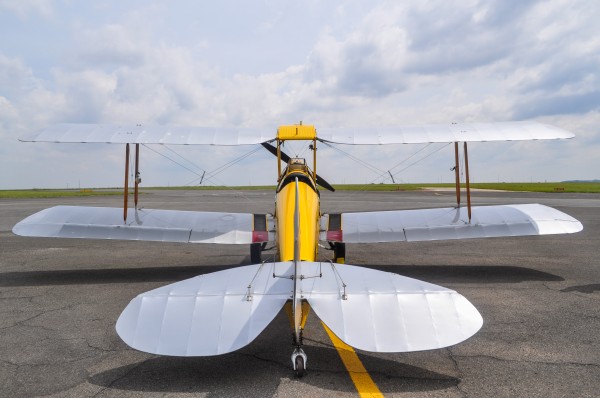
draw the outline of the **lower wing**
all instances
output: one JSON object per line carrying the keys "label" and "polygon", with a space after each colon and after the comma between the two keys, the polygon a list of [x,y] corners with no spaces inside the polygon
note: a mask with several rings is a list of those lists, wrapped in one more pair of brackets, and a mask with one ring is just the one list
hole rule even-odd
{"label": "lower wing", "polygon": [[351,243],[364,243],[410,241],[425,241],[457,239],[575,233],[584,229],[579,221],[560,211],[550,207],[538,204],[522,204],[516,205],[479,206],[472,207],[472,216],[470,222],[467,208],[448,208],[365,212],[334,214],[325,214],[321,220],[322,229],[321,240],[340,241]]}
{"label": "lower wing", "polygon": [[77,238],[108,239],[197,243],[247,244],[274,240],[274,233],[268,231],[273,224],[272,216],[263,214],[206,212],[142,209],[128,209],[127,220],[123,221],[123,208],[64,206],[55,206],[41,211],[26,218],[13,227],[13,232],[18,235],[44,237]]}

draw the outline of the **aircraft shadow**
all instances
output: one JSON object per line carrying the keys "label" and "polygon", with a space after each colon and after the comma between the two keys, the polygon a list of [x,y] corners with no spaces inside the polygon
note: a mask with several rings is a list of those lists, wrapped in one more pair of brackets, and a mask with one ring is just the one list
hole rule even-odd
{"label": "aircraft shadow", "polygon": [[114,268],[38,271],[8,272],[0,274],[0,287],[32,286],[59,285],[108,284],[115,283],[168,282],[177,281],[197,276],[202,274],[224,270],[238,265],[226,266],[164,266],[133,268]]}
{"label": "aircraft shadow", "polygon": [[600,291],[600,284],[589,284],[585,285],[581,285],[573,286],[560,290],[563,292],[571,292],[575,291],[588,294],[593,293],[597,291]]}
{"label": "aircraft shadow", "polygon": [[[332,347],[315,342],[319,345],[306,344],[304,348],[309,358],[307,374],[301,379],[296,378],[291,367],[290,356],[291,352],[289,324],[285,314],[282,310],[271,324],[248,346],[233,353],[210,357],[155,357],[133,364],[114,368],[91,376],[87,381],[98,386],[123,390],[166,393],[208,393],[208,397],[230,396],[235,397],[254,397],[275,396],[280,385],[287,380],[296,380],[328,391],[356,393],[355,389],[336,350]],[[452,388],[460,382],[458,378],[419,367],[401,363],[396,360],[382,358],[361,351],[360,356],[373,375],[385,381],[377,384],[384,393],[400,392],[429,391]],[[321,327],[314,318],[312,327]]]}
{"label": "aircraft shadow", "polygon": [[[115,268],[12,272],[0,273],[0,287],[102,284],[123,283],[164,282],[174,282],[211,272],[219,271],[239,266],[239,264],[224,266],[163,266],[136,268]],[[516,283],[526,281],[563,281],[564,279],[556,275],[528,268],[515,266],[462,266],[440,265],[360,265],[368,268],[395,273],[433,283]]]}
{"label": "aircraft shadow", "polygon": [[366,265],[364,267],[383,271],[396,273],[401,275],[434,283],[476,283],[480,284],[497,283],[516,283],[528,281],[564,281],[564,278],[553,274],[529,268],[516,266],[494,266],[484,265],[480,266],[428,265]]}

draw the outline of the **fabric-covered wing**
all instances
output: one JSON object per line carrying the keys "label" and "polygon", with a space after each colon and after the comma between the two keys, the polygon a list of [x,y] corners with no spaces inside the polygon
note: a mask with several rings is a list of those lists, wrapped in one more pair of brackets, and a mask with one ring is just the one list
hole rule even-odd
{"label": "fabric-covered wing", "polygon": [[[13,231],[16,235],[44,237],[108,239],[197,243],[246,244],[264,240],[264,234],[261,234],[261,240],[253,239],[253,214],[141,209],[129,208],[126,222],[123,221],[123,208],[66,206],[58,206],[43,210],[26,218],[14,226]],[[272,216],[267,216],[267,225],[273,225]],[[268,233],[269,241],[274,240],[274,233]]]}
{"label": "fabric-covered wing", "polygon": [[[536,235],[574,233],[582,230],[583,226],[578,220],[556,209],[538,204],[480,206],[472,207],[472,218],[469,224],[467,208],[451,208],[343,213],[341,217],[341,233],[321,232],[321,240],[338,240],[350,243],[365,243],[407,241],[425,241],[493,237]],[[329,215],[324,215],[321,221],[323,231],[327,229]]]}
{"label": "fabric-covered wing", "polygon": [[429,125],[419,125],[377,128],[318,128],[318,136],[321,141],[342,144],[368,145],[375,144],[397,144],[428,143],[494,141],[529,140],[554,139],[566,139],[574,137],[572,133],[550,125],[527,121],[522,122],[484,123],[460,123]]}
{"label": "fabric-covered wing", "polygon": [[287,278],[273,278],[273,273],[282,274],[291,274],[292,263],[270,263],[240,267],[199,276],[140,294],[129,303],[120,316],[116,325],[117,332],[124,342],[138,350],[161,355],[184,356],[206,356],[223,354],[239,349],[253,341],[275,317],[291,294],[292,280]]}
{"label": "fabric-covered wing", "polygon": [[152,144],[195,145],[238,145],[257,144],[275,139],[273,132],[265,132],[264,129],[230,128],[190,127],[147,125],[85,124],[58,124],[38,131],[28,136],[19,138],[21,141],[32,142],[79,143],[129,143]]}
{"label": "fabric-covered wing", "polygon": [[467,299],[453,290],[399,275],[345,264],[315,263],[302,263],[301,266],[302,276],[322,275],[323,276],[302,280],[302,293],[321,320],[343,341],[349,345],[366,351],[383,352],[407,352],[441,348],[459,343],[473,335],[481,328],[483,321],[481,315]]}

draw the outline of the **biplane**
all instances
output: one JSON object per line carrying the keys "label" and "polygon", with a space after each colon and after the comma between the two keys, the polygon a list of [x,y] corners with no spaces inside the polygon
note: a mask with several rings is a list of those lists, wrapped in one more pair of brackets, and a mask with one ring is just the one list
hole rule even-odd
{"label": "biplane", "polygon": [[[471,206],[467,143],[479,141],[565,139],[574,137],[570,132],[537,122],[511,122],[491,124],[459,124],[412,126],[371,129],[319,129],[303,124],[280,126],[274,137],[260,129],[62,124],[39,131],[20,141],[79,143],[116,143],[126,145],[124,208],[57,206],[33,214],[14,226],[13,233],[25,236],[106,239],[249,245],[252,264],[198,276],[143,293],[132,299],[116,321],[116,331],[125,343],[137,350],[155,354],[177,356],[210,356],[232,352],[251,343],[285,306],[289,316],[293,341],[292,366],[298,377],[305,373],[307,357],[303,349],[303,329],[310,308],[343,342],[358,349],[377,352],[407,352],[442,348],[462,342],[476,333],[483,324],[482,316],[467,299],[453,290],[396,274],[345,264],[345,245],[355,243],[434,241],[438,240],[574,233],[583,229],[579,221],[556,209],[538,204]],[[272,214],[234,213],[148,209],[138,206],[139,144],[206,145],[262,145],[277,157],[278,176],[275,207]],[[457,204],[448,208],[342,213],[324,213],[320,206],[320,187],[333,191],[333,187],[317,174],[317,144],[371,145],[426,143],[454,143]],[[281,146],[289,140],[306,141],[312,151],[312,169],[305,159],[287,155]],[[134,204],[128,205],[130,145],[135,145]],[[277,261],[261,261],[262,250],[269,241],[277,246]],[[462,143],[467,203],[461,203],[460,149]],[[318,261],[319,245],[333,250],[331,261]]]}

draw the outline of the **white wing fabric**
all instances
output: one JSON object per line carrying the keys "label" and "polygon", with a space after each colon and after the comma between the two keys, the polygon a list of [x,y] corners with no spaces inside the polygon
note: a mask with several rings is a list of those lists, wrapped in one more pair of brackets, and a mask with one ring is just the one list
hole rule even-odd
{"label": "white wing fabric", "polygon": [[[550,207],[538,204],[522,204],[518,205],[478,206],[472,207],[472,220],[468,221],[468,211],[466,207],[456,208],[423,209],[409,210],[343,213],[341,217],[342,241],[349,243],[366,243],[408,241],[425,241],[493,237],[502,237],[573,233],[581,231],[583,227],[579,221],[560,211]],[[328,225],[327,215],[323,215],[321,224],[324,226]],[[324,231],[321,235],[321,240],[327,240],[327,235]]]}
{"label": "white wing fabric", "polygon": [[[118,208],[72,206],[57,206],[43,210],[28,217],[12,227],[15,234],[24,236],[129,240],[198,243],[239,244],[253,243],[253,213],[230,213],[140,209],[129,208],[126,223],[123,219],[123,209]],[[273,225],[271,216],[267,216],[268,224]],[[274,233],[269,232],[269,240],[274,240]]]}
{"label": "white wing fabric", "polygon": [[129,143],[152,144],[195,145],[242,145],[257,144],[274,139],[274,133],[263,129],[235,128],[191,127],[151,125],[85,124],[58,124],[38,131],[28,136],[19,138],[21,141],[30,142],[79,143]]}
{"label": "white wing fabric", "polygon": [[521,122],[483,123],[463,123],[420,125],[377,128],[318,128],[318,136],[321,141],[342,144],[365,145],[431,143],[457,142],[464,141],[470,142],[493,141],[531,140],[552,139],[566,139],[574,137],[572,133],[554,126],[528,121]]}
{"label": "white wing fabric", "polygon": [[271,263],[245,266],[203,275],[169,285],[141,294],[132,300],[119,317],[116,326],[117,332],[125,343],[138,350],[161,355],[184,356],[207,356],[223,354],[239,349],[253,341],[273,319],[281,309],[291,294],[291,279],[273,278],[273,272],[290,274],[292,263]]}
{"label": "white wing fabric", "polygon": [[[276,137],[274,133],[264,129],[208,127],[195,127],[152,125],[82,124],[67,124],[54,125],[19,139],[26,142],[83,143],[128,143],[190,145],[248,145],[271,141]],[[535,122],[526,121],[521,122],[487,123],[460,123],[370,128],[320,128],[317,135],[321,141],[344,144],[399,144],[468,141],[497,141],[520,140],[561,139],[573,138],[573,134],[557,127]]]}
{"label": "white wing fabric", "polygon": [[474,306],[463,296],[452,290],[428,283],[391,273],[343,264],[315,263],[301,263],[302,275],[312,275],[321,272],[323,277],[302,280],[302,292],[317,315],[340,339],[349,345],[363,350],[377,352],[408,352],[441,348],[456,344],[470,337],[480,329],[483,323],[482,317]]}
{"label": "white wing fabric", "polygon": [[[272,320],[291,296],[293,288],[293,262],[245,266],[199,276],[143,293],[132,300],[119,317],[116,326],[117,334],[131,347],[141,351],[163,355],[186,356],[205,356],[223,354],[239,349],[253,341]],[[462,296],[449,289],[390,273],[342,264],[300,262],[300,293],[309,303],[316,313],[340,339],[352,346],[369,351],[384,352],[403,352],[439,348],[458,343],[473,335],[482,326],[482,318],[475,308]]]}

